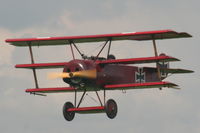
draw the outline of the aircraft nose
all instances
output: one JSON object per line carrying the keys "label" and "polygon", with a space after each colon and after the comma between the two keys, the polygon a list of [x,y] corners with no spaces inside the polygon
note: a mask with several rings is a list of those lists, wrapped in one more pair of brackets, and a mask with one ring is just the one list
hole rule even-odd
{"label": "aircraft nose", "polygon": [[69,74],[70,79],[71,78],[75,75],[71,72]]}

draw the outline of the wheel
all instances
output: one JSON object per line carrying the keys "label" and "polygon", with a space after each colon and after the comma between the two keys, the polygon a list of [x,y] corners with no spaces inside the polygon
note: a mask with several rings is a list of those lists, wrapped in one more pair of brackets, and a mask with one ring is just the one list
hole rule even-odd
{"label": "wheel", "polygon": [[64,118],[68,121],[72,121],[74,119],[75,113],[76,112],[69,112],[68,109],[70,108],[74,108],[74,105],[70,102],[66,102],[63,107],[63,112]]}
{"label": "wheel", "polygon": [[117,106],[116,102],[112,99],[109,99],[106,103],[105,108],[106,113],[109,118],[111,119],[115,118],[117,114],[117,109],[118,111]]}

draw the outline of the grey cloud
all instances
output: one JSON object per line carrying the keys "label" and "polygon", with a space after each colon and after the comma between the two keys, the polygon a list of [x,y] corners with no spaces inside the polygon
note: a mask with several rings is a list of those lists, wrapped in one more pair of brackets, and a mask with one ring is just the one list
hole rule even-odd
{"label": "grey cloud", "polygon": [[25,0],[13,1],[10,0],[6,1],[2,1],[2,3],[0,6],[0,12],[1,22],[0,26],[8,28],[12,30],[17,30],[22,28],[26,28],[30,26],[37,26],[44,25],[45,22],[52,18],[56,18],[56,16],[59,16],[63,11],[67,11],[73,14],[71,18],[80,21],[85,20],[90,19],[88,20],[95,19],[99,19],[97,18],[105,19],[111,17],[114,13],[115,15],[116,16],[122,14],[126,9],[124,5],[124,2],[120,1],[109,1],[105,0],[101,1],[94,1],[90,0],[80,1],[61,0],[57,1],[53,0],[44,1],[37,0],[33,1],[29,0]]}

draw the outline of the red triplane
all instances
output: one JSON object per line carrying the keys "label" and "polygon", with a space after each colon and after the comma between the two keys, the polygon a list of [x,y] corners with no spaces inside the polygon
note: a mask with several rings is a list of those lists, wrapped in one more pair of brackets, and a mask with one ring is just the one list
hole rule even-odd
{"label": "red triplane", "polygon": [[[173,88],[177,88],[177,85],[171,82],[163,81],[169,74],[184,73],[189,73],[194,72],[190,70],[169,68],[169,62],[174,61],[179,61],[179,59],[163,54],[158,55],[156,45],[156,40],[165,39],[180,38],[193,37],[187,33],[181,32],[181,33],[170,30],[161,30],[159,31],[135,32],[112,34],[92,35],[76,36],[31,38],[19,39],[9,39],[5,40],[12,45],[24,47],[25,46],[29,47],[31,59],[31,64],[19,64],[14,67],[19,68],[29,68],[33,70],[33,74],[36,88],[32,89],[27,89],[26,92],[37,95],[44,95],[44,93],[69,92],[74,92],[75,96],[74,105],[70,102],[66,102],[63,107],[63,112],[64,118],[68,121],[72,121],[76,113],[96,113],[105,112],[109,118],[113,119],[117,113],[117,106],[116,102],[112,99],[106,100],[106,90],[120,90],[133,89],[154,88],[158,88],[162,89],[164,87]],[[155,56],[151,57],[138,58],[120,59],[116,59],[114,55],[110,54],[111,42],[122,40],[135,40],[139,41],[152,40],[154,49]],[[68,62],[54,63],[35,63],[34,60],[32,50],[32,46],[50,46],[53,45],[69,45],[71,49],[73,60]],[[49,76],[64,78],[63,81],[69,85],[69,87],[39,88],[36,73],[36,69],[47,69],[50,68],[63,68],[63,72],[59,73],[54,73]],[[76,43],[97,42],[103,42],[104,41],[105,43],[97,55],[89,57],[83,54],[77,47]],[[81,104],[85,95],[89,91],[95,92],[99,101],[100,106],[88,107],[80,107]],[[144,63],[156,63],[156,67],[142,67],[132,66],[132,64],[141,64]],[[108,46],[107,57],[101,57],[99,56],[107,44]],[[74,53],[74,48],[81,55],[82,59],[76,59]],[[83,93],[78,103],[77,101],[77,92],[83,92]],[[98,92],[102,90],[103,92],[103,98],[101,99]]]}

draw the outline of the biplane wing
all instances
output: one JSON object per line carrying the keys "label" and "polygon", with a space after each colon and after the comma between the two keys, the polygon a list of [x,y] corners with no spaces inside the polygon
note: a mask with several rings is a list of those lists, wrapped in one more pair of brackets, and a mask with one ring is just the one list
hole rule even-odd
{"label": "biplane wing", "polygon": [[[26,92],[29,93],[37,93],[35,94],[40,93],[52,93],[67,92],[74,92],[76,89],[72,87],[55,87],[53,88],[38,88],[26,89]],[[80,90],[79,90],[77,91],[82,91]]]}
{"label": "biplane wing", "polygon": [[8,39],[5,41],[11,44],[11,45],[20,46],[30,46],[28,45],[35,46],[43,46],[60,45],[64,45],[72,43],[77,43],[94,42],[98,42],[112,40],[112,41],[123,40],[136,40],[140,41],[145,40],[150,40],[167,39],[178,38],[193,37],[189,34],[184,32],[176,32],[172,30],[160,30],[158,31],[154,31],[136,32],[130,32],[111,34],[92,35],[77,36],[73,36],[55,37],[45,37],[31,38],[13,39]]}
{"label": "biplane wing", "polygon": [[162,61],[168,62],[173,61],[180,61],[179,59],[169,56],[156,56],[154,57],[147,57],[137,58],[121,59],[108,60],[104,60],[100,61],[102,60],[97,60],[96,63],[101,65],[110,64],[133,64],[148,63],[152,63]]}
{"label": "biplane wing", "polygon": [[[133,64],[148,63],[152,63],[160,61],[170,62],[171,61],[179,61],[179,59],[169,56],[159,56],[155,57],[151,57],[135,58],[124,59],[108,60],[97,60],[96,63],[101,65],[110,64]],[[62,68],[69,62],[61,62],[57,63],[42,63],[26,64],[18,64],[14,66],[17,68],[21,68],[38,69],[45,69],[58,68]]]}
{"label": "biplane wing", "polygon": [[41,63],[27,64],[18,64],[14,66],[17,68],[22,68],[37,69],[43,69],[58,68],[64,68],[64,64],[65,65],[68,63],[66,62],[60,62],[58,63]]}
{"label": "biplane wing", "polygon": [[122,84],[110,85],[106,85],[103,87],[107,90],[114,90],[112,89],[117,90],[119,90],[124,89],[122,90],[131,89],[136,89],[151,88],[155,88],[168,87],[168,88],[172,87],[176,87],[179,86],[173,83],[167,82],[163,82],[163,81],[161,82],[152,82],[138,83]]}
{"label": "biplane wing", "polygon": [[[106,85],[105,84],[104,89],[109,90],[114,90],[112,89],[116,90],[125,89],[123,90],[130,89],[134,89],[151,88],[168,87],[176,87],[177,85],[173,83],[167,82],[146,82],[144,83],[138,83],[122,84],[110,85]],[[55,87],[53,88],[38,88],[26,89],[26,92],[29,93],[53,93],[68,92],[72,92],[76,91],[80,92],[85,91],[81,89],[77,89],[72,87]]]}

